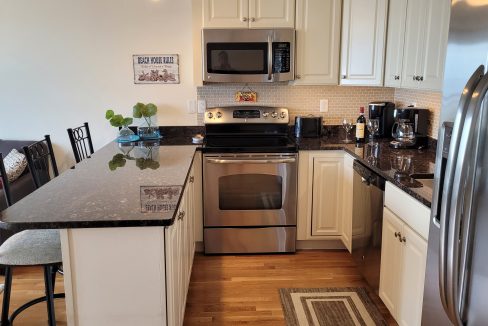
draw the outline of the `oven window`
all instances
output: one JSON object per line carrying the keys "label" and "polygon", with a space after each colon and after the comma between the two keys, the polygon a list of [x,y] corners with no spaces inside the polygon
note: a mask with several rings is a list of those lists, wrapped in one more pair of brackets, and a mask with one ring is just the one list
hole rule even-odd
{"label": "oven window", "polygon": [[207,43],[207,73],[230,74],[267,74],[267,63],[268,57],[267,53],[268,47],[268,43]]}
{"label": "oven window", "polygon": [[262,174],[239,174],[237,175],[224,176],[219,178],[219,210],[270,210],[282,208],[282,176]]}

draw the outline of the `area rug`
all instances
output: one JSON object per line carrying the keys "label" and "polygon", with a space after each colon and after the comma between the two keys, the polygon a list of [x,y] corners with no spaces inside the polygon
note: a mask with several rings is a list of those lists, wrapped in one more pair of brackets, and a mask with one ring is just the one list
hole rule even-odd
{"label": "area rug", "polygon": [[333,326],[342,325],[347,326],[368,325],[388,325],[369,296],[364,288],[327,288],[283,289],[279,290],[285,318],[286,322],[288,326]]}

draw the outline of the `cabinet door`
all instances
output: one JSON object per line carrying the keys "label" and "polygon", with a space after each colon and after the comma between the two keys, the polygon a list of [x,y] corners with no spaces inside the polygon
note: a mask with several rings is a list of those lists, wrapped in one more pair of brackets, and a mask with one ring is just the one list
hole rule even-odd
{"label": "cabinet door", "polygon": [[194,197],[192,203],[194,207],[195,221],[194,230],[195,228],[195,241],[199,242],[203,242],[203,209],[202,186],[202,156],[201,152],[197,151],[195,155],[194,162]]}
{"label": "cabinet door", "polygon": [[421,74],[423,55],[424,34],[427,32],[424,30],[425,24],[425,20],[429,18],[427,13],[430,0],[408,0],[406,24],[405,25],[405,38],[403,62],[403,68],[401,86],[408,88],[418,88],[420,82],[418,78]]}
{"label": "cabinet door", "polygon": [[353,177],[354,173],[353,166],[354,158],[346,153],[344,156],[343,190],[343,205],[342,228],[342,239],[344,244],[350,253],[352,250],[352,234],[353,228],[352,224],[353,192]]}
{"label": "cabinet door", "polygon": [[342,32],[341,57],[341,74],[340,85],[358,85],[383,86],[383,71],[386,33],[387,15],[388,4],[387,0],[345,0],[343,9]]}
{"label": "cabinet door", "polygon": [[423,48],[421,64],[418,71],[421,78],[419,85],[420,89],[441,90],[442,86],[447,44],[451,2],[448,0],[424,0],[427,6],[426,17],[423,26],[424,41],[422,45]]}
{"label": "cabinet door", "polygon": [[249,0],[249,28],[294,28],[295,24],[295,0]]}
{"label": "cabinet door", "polygon": [[406,239],[402,243],[403,248],[401,278],[398,290],[400,294],[399,299],[396,319],[399,325],[409,326],[421,324],[422,307],[423,301],[424,286],[427,252],[427,241],[405,224],[402,233],[402,238]]}
{"label": "cabinet door", "polygon": [[342,189],[343,159],[325,158],[314,158],[313,165],[313,179],[312,202],[312,236],[341,236],[342,201]]}
{"label": "cabinet door", "polygon": [[248,0],[203,0],[203,28],[248,28],[249,6]]}
{"label": "cabinet door", "polygon": [[407,6],[408,0],[390,0],[388,18],[388,26],[385,68],[385,86],[392,87],[400,87],[401,85],[402,69],[406,18],[407,14]]}
{"label": "cabinet door", "polygon": [[296,13],[297,74],[295,84],[300,85],[325,85],[329,84],[338,85],[339,67],[341,8],[341,0],[297,0]]}
{"label": "cabinet door", "polygon": [[389,310],[394,318],[397,314],[399,294],[399,290],[400,273],[402,270],[402,246],[397,236],[396,235],[402,230],[403,224],[392,212],[385,207],[383,217],[383,222],[381,254],[380,282],[379,295],[385,305]]}
{"label": "cabinet door", "polygon": [[181,259],[180,254],[180,229],[181,229],[179,221],[175,221],[173,225],[166,228],[165,231],[166,276],[166,282],[167,290],[166,288],[167,311],[168,325],[182,325],[181,320],[180,305],[179,301],[181,297],[181,289],[180,285],[181,280],[180,263]]}

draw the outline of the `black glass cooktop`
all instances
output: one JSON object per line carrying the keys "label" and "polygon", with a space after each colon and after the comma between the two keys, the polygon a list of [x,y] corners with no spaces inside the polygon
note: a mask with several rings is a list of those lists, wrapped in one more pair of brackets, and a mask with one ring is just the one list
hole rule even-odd
{"label": "black glass cooktop", "polygon": [[287,136],[207,136],[202,149],[206,152],[267,152],[271,153],[292,152],[297,152],[297,147],[295,141]]}

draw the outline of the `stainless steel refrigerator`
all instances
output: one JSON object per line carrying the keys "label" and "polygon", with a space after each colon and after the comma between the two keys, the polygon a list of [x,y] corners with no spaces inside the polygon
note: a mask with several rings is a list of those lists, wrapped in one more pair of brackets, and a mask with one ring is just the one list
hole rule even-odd
{"label": "stainless steel refrigerator", "polygon": [[488,0],[452,0],[448,47],[444,79],[441,118],[436,161],[435,182],[429,238],[426,276],[422,317],[422,325],[488,325],[488,112],[488,76],[487,72],[488,60]]}

